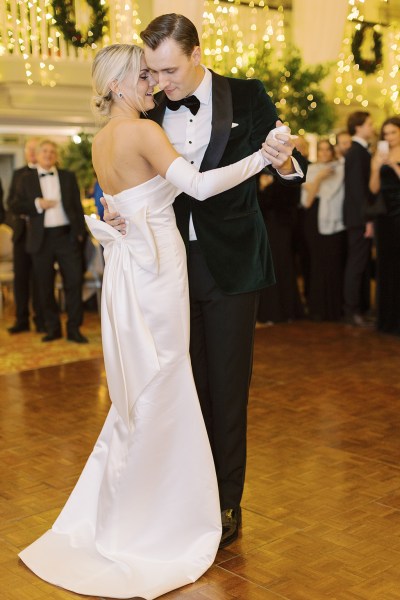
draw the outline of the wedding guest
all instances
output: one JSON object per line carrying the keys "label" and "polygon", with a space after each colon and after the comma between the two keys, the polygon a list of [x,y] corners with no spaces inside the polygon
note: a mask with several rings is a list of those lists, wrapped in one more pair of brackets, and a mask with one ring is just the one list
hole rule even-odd
{"label": "wedding guest", "polygon": [[344,157],[350,148],[352,143],[352,138],[348,131],[342,130],[336,134],[335,154],[336,158],[340,161],[344,161]]}
{"label": "wedding guest", "polygon": [[300,199],[300,186],[290,187],[282,185],[279,180],[272,175],[265,173],[261,173],[258,178],[258,199],[265,223],[272,252],[276,282],[273,286],[268,287],[261,291],[257,316],[257,323],[270,323],[285,322],[300,318],[304,315],[297,283],[293,240],[297,209]]}
{"label": "wedding guest", "polygon": [[79,189],[75,175],[71,172],[56,168],[58,156],[56,144],[50,140],[42,140],[37,146],[37,169],[26,173],[18,182],[16,193],[12,200],[12,209],[18,214],[26,214],[29,218],[29,227],[26,240],[26,247],[32,258],[35,280],[39,289],[41,310],[44,316],[46,335],[42,338],[42,342],[50,342],[62,337],[59,309],[54,294],[54,262],[59,264],[66,299],[67,323],[67,339],[77,343],[87,343],[87,338],[79,331],[83,318],[82,290],[83,272],[83,245],[86,235],[86,231]]}
{"label": "wedding guest", "polygon": [[40,306],[39,291],[34,279],[32,257],[26,249],[27,228],[29,220],[28,215],[17,213],[13,210],[18,183],[26,174],[36,170],[37,161],[36,152],[38,140],[35,138],[31,138],[26,141],[24,149],[26,165],[14,171],[12,178],[7,202],[7,206],[12,216],[11,224],[13,231],[13,242],[14,298],[16,318],[15,322],[8,330],[10,334],[16,334],[30,330],[30,307],[32,303],[33,319],[37,333],[45,333],[44,318]]}
{"label": "wedding guest", "polygon": [[317,147],[317,163],[309,164],[307,182],[302,185],[302,203],[308,212],[306,220],[306,232],[310,253],[311,270],[310,275],[309,308],[309,316],[315,320],[339,321],[342,317],[342,297],[346,239],[342,217],[344,193],[344,165],[335,159],[335,150],[328,140],[319,140]]}
{"label": "wedding guest", "polygon": [[396,335],[400,335],[400,116],[395,116],[385,120],[381,128],[380,139],[387,141],[387,147],[377,151],[371,162],[370,190],[374,194],[381,194],[386,210],[386,214],[379,215],[375,221],[375,238],[377,254],[377,327],[379,331]]}
{"label": "wedding guest", "polygon": [[[271,254],[263,220],[258,206],[255,181],[248,181],[230,191],[199,204],[183,193],[174,203],[177,224],[187,249],[191,316],[190,352],[196,386],[216,465],[220,497],[223,529],[221,547],[227,546],[237,538],[241,520],[241,501],[245,479],[247,406],[252,364],[254,332],[259,291],[274,282]],[[194,24],[182,15],[172,13],[155,18],[141,34],[147,64],[162,90],[156,97],[157,107],[148,113],[149,117],[162,125],[168,137],[180,154],[202,171],[232,163],[258,148],[269,132],[279,124],[275,107],[260,81],[226,78],[211,72],[202,65],[199,37]],[[290,147],[286,144],[271,151],[276,157],[286,157],[277,176],[286,176],[294,186],[302,181],[307,164],[295,150],[296,164],[291,158],[293,144],[290,140]],[[112,222],[110,217],[105,210],[105,222]],[[113,224],[120,227],[118,218]]]}
{"label": "wedding guest", "polygon": [[[310,284],[310,260],[309,249],[306,240],[304,226],[305,228],[306,210],[302,205],[300,199],[300,190],[298,187],[298,204],[296,208],[296,215],[293,236],[293,241],[296,276],[303,306],[303,311],[308,311],[308,300]],[[307,140],[304,136],[298,135],[294,142],[295,147],[303,156],[306,160],[309,165],[309,144]]]}
{"label": "wedding guest", "polygon": [[352,139],[352,144],[345,156],[345,192],[343,208],[343,219],[346,230],[347,244],[347,254],[344,277],[344,309],[345,319],[348,324],[359,327],[369,327],[368,323],[363,316],[362,293],[363,278],[369,266],[373,228],[373,223],[365,219],[366,208],[371,198],[371,193],[369,189],[370,167],[371,158],[368,149],[368,142],[372,139],[374,132],[373,122],[370,113],[363,111],[356,111],[348,116],[348,129]]}
{"label": "wedding guest", "polygon": [[308,161],[309,157],[309,150],[310,152],[309,144],[307,140],[304,136],[300,135],[297,135],[294,139],[294,144],[296,148],[304,158]]}
{"label": "wedding guest", "polygon": [[95,205],[99,216],[101,220],[104,220],[104,208],[101,202],[101,198],[103,197],[103,192],[101,188],[97,179],[96,180],[94,186],[93,193],[93,197],[95,201]]}

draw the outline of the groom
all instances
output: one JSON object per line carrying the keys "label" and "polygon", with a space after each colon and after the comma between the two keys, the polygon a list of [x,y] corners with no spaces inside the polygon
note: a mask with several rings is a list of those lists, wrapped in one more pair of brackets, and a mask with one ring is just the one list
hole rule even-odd
{"label": "groom", "polygon": [[[274,283],[272,259],[262,215],[258,207],[255,182],[253,178],[228,191],[200,203],[182,193],[174,203],[177,224],[187,249],[191,320],[190,352],[195,382],[215,461],[220,498],[223,532],[220,547],[225,547],[237,538],[241,520],[240,504],[244,485],[246,457],[246,425],[248,396],[252,365],[253,340],[259,290]],[[182,15],[168,14],[155,18],[141,34],[147,65],[162,91],[155,97],[157,105],[147,116],[161,124],[175,149],[202,172],[235,162],[260,148],[268,133],[279,124],[275,108],[260,81],[232,79],[217,75],[202,66],[198,34],[192,22]],[[287,137],[280,140],[270,139],[268,156],[272,164],[289,183],[298,184],[304,180],[306,162]],[[105,221],[123,231],[124,222],[117,215],[106,210]]]}

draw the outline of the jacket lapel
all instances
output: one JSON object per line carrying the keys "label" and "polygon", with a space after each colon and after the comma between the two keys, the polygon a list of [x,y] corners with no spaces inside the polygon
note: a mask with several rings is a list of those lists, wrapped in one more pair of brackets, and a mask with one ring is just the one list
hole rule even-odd
{"label": "jacket lapel", "polygon": [[[39,248],[43,238],[45,210],[42,213],[27,219],[26,224],[26,231],[27,235],[26,242],[26,247],[28,252],[36,250]],[[43,197],[43,193],[41,189],[39,175],[35,168],[27,177],[25,186],[29,185],[27,192],[30,196],[31,202],[34,203],[35,198],[39,198]]]}
{"label": "jacket lapel", "polygon": [[[212,127],[210,141],[207,148],[200,167],[200,171],[206,171],[217,167],[221,159],[227,144],[231,131],[233,116],[232,96],[229,84],[226,78],[211,71],[212,77]],[[148,113],[150,118],[161,126],[164,117],[166,106],[166,96],[164,92],[161,92],[154,97],[158,105]]]}
{"label": "jacket lapel", "polygon": [[60,185],[61,195],[61,199],[64,206],[64,199],[66,196],[66,183],[64,175],[64,173],[62,170],[58,170],[58,174]]}
{"label": "jacket lapel", "polygon": [[31,177],[31,182],[32,186],[30,190],[31,197],[35,198],[39,198],[43,196],[42,190],[41,189],[39,175],[36,169],[32,170],[33,169],[30,169],[31,173],[29,174]]}
{"label": "jacket lapel", "polygon": [[200,167],[200,171],[206,171],[217,167],[221,159],[227,144],[231,131],[233,119],[233,110],[231,90],[228,82],[226,78],[211,71],[212,75],[212,127],[210,141],[204,156]]}
{"label": "jacket lapel", "polygon": [[67,175],[66,171],[62,170],[58,170],[58,174],[59,178],[61,195],[61,200],[65,213],[70,217],[71,209],[70,195],[68,192],[68,182]]}

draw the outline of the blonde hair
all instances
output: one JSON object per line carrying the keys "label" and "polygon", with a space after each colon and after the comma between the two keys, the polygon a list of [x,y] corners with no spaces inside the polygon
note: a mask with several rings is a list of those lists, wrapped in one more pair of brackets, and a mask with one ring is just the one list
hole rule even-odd
{"label": "blonde hair", "polygon": [[[113,44],[102,49],[97,53],[92,66],[92,82],[93,86],[92,109],[94,115],[103,119],[109,117],[111,107],[114,101],[111,86],[113,82],[120,83],[129,75],[136,83],[139,79],[141,60],[144,51],[138,46],[131,44]],[[143,103],[136,94],[134,101],[135,107],[142,112],[144,108]]]}
{"label": "blonde hair", "polygon": [[58,147],[57,143],[50,139],[46,138],[42,138],[38,140],[35,152],[36,152],[37,155],[43,147],[43,146],[47,145],[51,145],[57,154],[58,154]]}

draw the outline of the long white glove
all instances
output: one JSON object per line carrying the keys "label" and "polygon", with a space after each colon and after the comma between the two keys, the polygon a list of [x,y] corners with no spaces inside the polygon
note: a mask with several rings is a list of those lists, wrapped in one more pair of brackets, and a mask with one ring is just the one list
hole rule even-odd
{"label": "long white glove", "polygon": [[227,166],[199,173],[196,168],[181,157],[174,160],[166,172],[165,179],[182,191],[198,200],[203,200],[232,188],[259,172],[271,162],[265,159],[260,150],[237,162]]}

